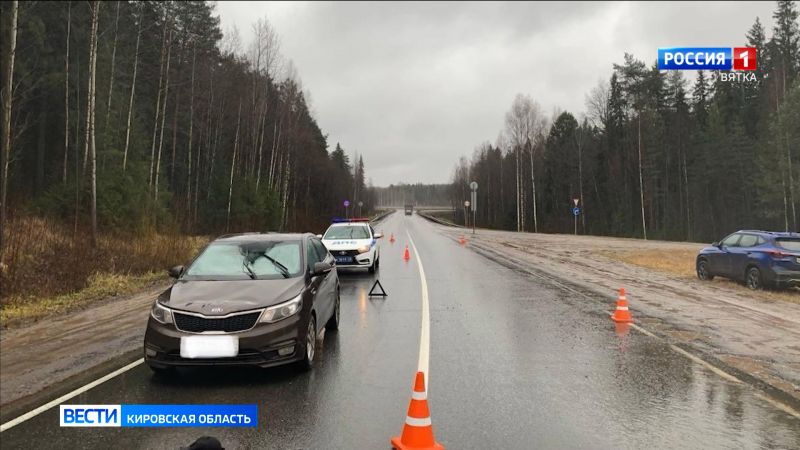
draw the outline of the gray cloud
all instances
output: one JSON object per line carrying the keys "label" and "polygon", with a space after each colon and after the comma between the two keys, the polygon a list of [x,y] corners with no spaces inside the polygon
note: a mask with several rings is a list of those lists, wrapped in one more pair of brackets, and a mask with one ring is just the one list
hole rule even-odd
{"label": "gray cloud", "polygon": [[305,88],[311,92],[313,110],[332,147],[338,141],[349,153],[358,152],[364,157],[367,174],[377,186],[401,182],[447,182],[458,156],[471,155],[474,147],[486,140],[493,141],[503,124],[503,116],[517,92],[529,94],[548,112],[558,108],[580,114],[584,111],[584,96],[599,80],[609,78],[614,62],[620,63],[626,51],[652,64],[659,46],[731,46],[743,44],[745,34],[757,16],[771,30],[773,2],[701,2],[441,3],[328,3],[220,2],[217,6],[224,30],[235,23],[246,43],[250,38],[250,24],[265,15],[280,34],[283,54],[293,60]]}

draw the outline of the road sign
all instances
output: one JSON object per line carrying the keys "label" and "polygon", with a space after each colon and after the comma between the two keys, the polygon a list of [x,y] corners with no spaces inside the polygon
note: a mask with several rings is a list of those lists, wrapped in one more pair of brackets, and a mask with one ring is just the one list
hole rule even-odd
{"label": "road sign", "polygon": [[573,201],[575,206],[577,207],[579,203],[579,199],[578,198],[574,198]]}
{"label": "road sign", "polygon": [[466,208],[470,207],[470,201],[464,201],[464,207]]}
{"label": "road sign", "polygon": [[572,210],[574,216],[579,216],[580,214],[580,208],[576,206]]}
{"label": "road sign", "polygon": [[359,201],[358,204],[359,207],[362,207],[363,205],[363,201]]}
{"label": "road sign", "polygon": [[470,182],[471,194],[471,200],[472,208],[471,208],[473,215],[472,228],[473,228],[472,232],[474,235],[475,231],[476,214],[477,208],[477,195],[478,183],[474,181]]}
{"label": "road sign", "polygon": [[346,207],[349,207],[350,205],[350,204],[349,200],[345,200],[343,204],[345,208]]}

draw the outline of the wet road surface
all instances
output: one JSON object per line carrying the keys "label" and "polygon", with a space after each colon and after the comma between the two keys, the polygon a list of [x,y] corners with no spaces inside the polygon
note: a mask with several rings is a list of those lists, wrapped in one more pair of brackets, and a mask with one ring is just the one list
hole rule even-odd
{"label": "wet road surface", "polygon": [[670,349],[667,344],[632,330],[617,329],[603,311],[612,307],[580,297],[546,282],[501,266],[439,234],[431,223],[396,212],[375,228],[398,238],[393,245],[386,239],[381,242],[381,266],[378,276],[389,297],[367,297],[375,277],[365,272],[341,271],[341,325],[339,333],[326,333],[312,373],[299,373],[290,368],[260,369],[193,369],[167,379],[156,378],[142,364],[68,401],[73,404],[190,403],[258,403],[260,424],[256,429],[234,428],[115,429],[58,427],[58,408],[53,408],[1,434],[0,447],[7,449],[86,448],[178,448],[205,434],[218,437],[227,449],[388,449],[388,438],[401,432],[419,353],[421,281],[415,257],[405,263],[401,256],[410,232],[424,266],[430,301],[430,350],[429,401],[436,439],[449,449],[538,448],[800,448],[800,420],[765,401],[754,388],[726,380]]}

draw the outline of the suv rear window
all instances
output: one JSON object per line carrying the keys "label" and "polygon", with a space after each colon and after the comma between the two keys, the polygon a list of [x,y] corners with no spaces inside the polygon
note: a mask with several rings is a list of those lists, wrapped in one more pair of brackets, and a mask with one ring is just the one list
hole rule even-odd
{"label": "suv rear window", "polygon": [[796,251],[800,251],[800,239],[796,238],[777,238],[776,242],[778,246],[788,250]]}

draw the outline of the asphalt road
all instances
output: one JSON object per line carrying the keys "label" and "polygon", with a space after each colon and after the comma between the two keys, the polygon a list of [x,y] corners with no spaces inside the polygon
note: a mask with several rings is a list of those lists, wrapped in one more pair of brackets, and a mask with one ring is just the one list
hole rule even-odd
{"label": "asphalt road", "polygon": [[666,343],[633,330],[618,330],[604,311],[612,308],[605,299],[586,299],[556,285],[508,268],[458,245],[422,218],[395,213],[376,228],[399,239],[392,246],[386,238],[381,244],[381,268],[377,275],[390,296],[384,298],[366,296],[375,277],[364,272],[342,272],[341,330],[325,335],[314,372],[302,374],[286,368],[264,370],[224,369],[182,371],[175,379],[155,378],[142,364],[68,401],[75,404],[188,403],[258,403],[260,425],[255,429],[229,428],[204,429],[64,428],[59,427],[56,407],[1,433],[2,449],[97,448],[180,448],[202,435],[216,435],[227,449],[386,449],[390,437],[401,432],[420,350],[421,284],[416,258],[404,263],[401,256],[411,234],[424,267],[430,302],[430,342],[429,401],[436,439],[449,449],[618,448],[800,448],[800,420],[772,404],[751,386],[729,381],[671,349]]}

